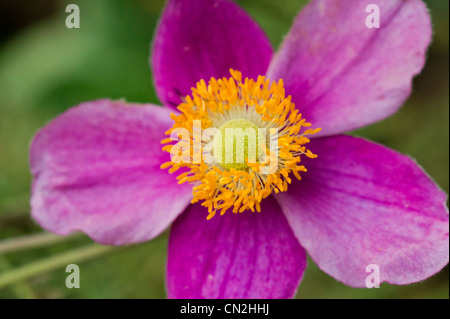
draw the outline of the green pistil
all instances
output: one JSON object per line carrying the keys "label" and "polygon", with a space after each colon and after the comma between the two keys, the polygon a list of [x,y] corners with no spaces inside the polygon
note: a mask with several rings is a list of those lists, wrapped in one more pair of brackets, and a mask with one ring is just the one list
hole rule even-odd
{"label": "green pistil", "polygon": [[245,161],[254,159],[258,161],[260,150],[258,140],[258,127],[252,122],[242,119],[237,119],[235,120],[231,120],[225,123],[219,128],[220,134],[217,133],[214,139],[214,155],[217,162],[221,164],[223,168],[228,169],[245,170],[249,167]]}

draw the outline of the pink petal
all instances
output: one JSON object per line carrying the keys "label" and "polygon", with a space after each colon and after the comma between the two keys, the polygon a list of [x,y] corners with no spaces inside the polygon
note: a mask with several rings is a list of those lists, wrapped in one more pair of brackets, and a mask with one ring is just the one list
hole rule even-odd
{"label": "pink petal", "polygon": [[311,144],[311,149],[319,157],[304,163],[308,169],[304,179],[292,185],[286,193],[277,194],[277,198],[297,238],[320,268],[338,280],[353,287],[365,287],[365,282],[370,273],[366,273],[366,266],[373,264],[379,265],[380,279],[393,284],[407,284],[423,280],[439,271],[449,262],[449,217],[446,205],[446,195],[415,162],[408,157],[381,146],[362,139],[348,136],[315,139]]}
{"label": "pink petal", "polygon": [[79,230],[84,232],[99,243],[117,245],[144,241],[151,239],[161,233],[185,208],[192,197],[192,190],[190,186],[183,187],[178,185],[175,178],[159,168],[161,163],[169,160],[168,153],[161,151],[160,140],[165,137],[164,133],[170,126],[169,110],[149,104],[143,105],[134,105],[119,101],[100,100],[84,103],[67,111],[38,132],[32,142],[30,160],[32,173],[34,178],[31,199],[32,215],[43,228],[61,235],[66,235]]}
{"label": "pink petal", "polygon": [[156,90],[161,101],[165,104],[173,107],[181,103],[181,98],[191,93],[191,88],[202,79],[207,81],[212,77],[230,77],[229,68],[240,70],[244,76],[254,78],[265,73],[273,52],[269,41],[262,30],[250,16],[233,2],[226,0],[169,0],[163,14],[155,35],[151,60],[154,76]]}
{"label": "pink petal", "polygon": [[172,228],[169,243],[167,278],[168,294],[170,298],[291,298],[295,293],[306,266],[306,256],[305,252],[293,235],[291,230],[276,201],[270,197],[265,200],[261,213],[248,212],[240,214],[234,214],[228,211],[224,216],[217,215],[210,220],[206,220],[207,209],[199,205],[193,205],[175,221]]}
{"label": "pink petal", "polygon": [[[424,65],[426,50],[431,38],[431,28],[430,17],[424,3],[419,0],[339,0],[333,1],[315,0],[305,7],[297,17],[291,30],[269,67],[268,77],[274,80],[283,77],[287,94],[291,94],[294,102],[307,120],[323,130],[318,135],[331,135],[361,127],[380,120],[396,112],[410,94],[412,78],[421,71]],[[365,12],[368,4],[378,4],[380,11],[380,28],[366,28],[366,18],[371,14]]]}

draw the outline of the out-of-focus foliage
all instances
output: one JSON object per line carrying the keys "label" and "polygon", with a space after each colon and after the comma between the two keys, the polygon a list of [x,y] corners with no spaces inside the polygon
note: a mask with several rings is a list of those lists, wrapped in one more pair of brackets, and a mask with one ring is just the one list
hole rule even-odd
{"label": "out-of-focus foliage", "polygon": [[[0,43],[0,239],[41,231],[29,217],[30,175],[28,165],[28,147],[33,134],[48,121],[70,107],[87,100],[109,97],[115,99],[124,98],[130,101],[159,103],[152,85],[152,77],[148,61],[151,40],[164,0],[138,0],[132,1],[112,0],[54,1],[56,7],[51,15],[28,25]],[[449,189],[449,74],[448,1],[430,0],[426,3],[430,7],[434,28],[434,38],[423,73],[415,79],[413,94],[401,110],[391,118],[353,133],[384,144],[413,157],[422,165],[447,193]],[[127,247],[104,257],[81,264],[81,289],[67,289],[64,284],[66,274],[63,269],[46,274],[0,291],[0,298],[165,298],[164,286],[167,238],[166,233],[151,242]],[[422,283],[406,286],[391,286],[384,283],[380,289],[355,289],[345,286],[322,272],[310,261],[297,297],[302,298],[449,298],[448,267],[439,274]],[[297,12],[308,1],[300,0],[238,0],[240,4],[260,23],[275,47],[279,45]],[[88,238],[81,238],[51,247],[0,256],[0,272],[91,242]],[[65,25],[65,6],[70,3],[78,3],[81,13],[81,29],[67,29]],[[33,2],[21,1],[24,10],[33,10]]]}

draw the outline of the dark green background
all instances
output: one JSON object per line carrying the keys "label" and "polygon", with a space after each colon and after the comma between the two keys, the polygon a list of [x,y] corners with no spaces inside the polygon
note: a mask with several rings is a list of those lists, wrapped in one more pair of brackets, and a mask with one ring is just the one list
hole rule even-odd
{"label": "dark green background", "polygon": [[[164,4],[163,0],[30,1],[13,1],[22,5],[20,15],[8,14],[9,23],[15,28],[11,32],[3,34],[0,44],[0,239],[42,231],[29,216],[30,176],[28,162],[28,147],[33,134],[48,121],[70,107],[87,100],[109,97],[114,99],[125,98],[129,101],[158,103],[152,84],[152,77],[148,61],[150,44],[158,17]],[[416,159],[447,193],[449,189],[449,75],[448,0],[428,0],[427,4],[430,8],[434,29],[433,43],[429,50],[427,64],[422,74],[415,79],[413,95],[395,116],[353,133],[384,144]],[[64,283],[66,274],[63,268],[37,277],[0,291],[1,298],[165,298],[164,286],[167,240],[167,232],[151,242],[126,247],[101,258],[81,263],[81,289],[67,289]],[[449,298],[448,267],[439,274],[421,283],[405,286],[382,285],[380,289],[356,289],[347,287],[319,270],[311,260],[297,295],[298,298]],[[274,47],[278,46],[296,14],[306,1],[292,0],[238,0],[240,4],[259,22],[268,35]],[[89,243],[89,238],[83,237],[47,248],[32,250],[0,256],[0,272]],[[79,4],[81,13],[81,29],[67,29],[65,25],[65,6],[70,3]],[[11,10],[10,3],[1,0],[0,10]],[[42,17],[33,17],[33,13],[43,11]]]}

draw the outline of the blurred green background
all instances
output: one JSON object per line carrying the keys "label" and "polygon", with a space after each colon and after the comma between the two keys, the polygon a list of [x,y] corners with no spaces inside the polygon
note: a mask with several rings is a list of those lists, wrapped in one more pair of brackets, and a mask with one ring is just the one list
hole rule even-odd
{"label": "blurred green background", "polygon": [[[0,0],[0,240],[43,231],[29,217],[30,176],[28,162],[28,147],[33,134],[51,119],[70,107],[87,100],[109,97],[114,99],[125,98],[129,101],[158,103],[152,84],[152,76],[148,61],[150,45],[156,23],[164,4],[163,0],[92,0],[76,1],[46,0],[36,1],[28,0],[10,1]],[[393,117],[353,133],[384,144],[416,159],[448,194],[449,188],[449,24],[449,1],[427,0],[434,26],[434,35],[425,70],[414,80],[414,92],[402,109]],[[166,298],[164,285],[167,239],[167,232],[151,242],[118,249],[103,257],[81,263],[81,289],[69,289],[65,287],[65,268],[46,273],[0,290],[0,298]],[[311,260],[297,295],[298,298],[449,298],[448,266],[439,274],[421,283],[405,286],[382,285],[380,289],[356,289],[345,286],[319,270]],[[307,1],[301,0],[238,0],[239,4],[256,19],[267,33],[274,47],[278,47],[296,14]],[[91,243],[89,238],[81,237],[48,247],[0,255],[0,273],[31,262]],[[79,4],[81,13],[81,29],[67,29],[65,25],[65,6],[70,3]]]}

